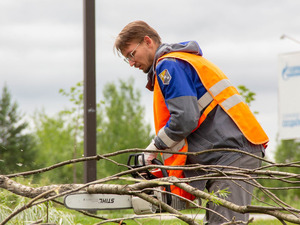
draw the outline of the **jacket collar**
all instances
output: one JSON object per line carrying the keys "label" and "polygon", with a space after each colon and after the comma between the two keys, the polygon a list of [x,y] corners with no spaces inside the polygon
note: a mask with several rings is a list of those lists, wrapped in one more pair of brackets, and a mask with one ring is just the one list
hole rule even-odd
{"label": "jacket collar", "polygon": [[196,41],[187,41],[189,42],[184,42],[172,44],[164,44],[160,45],[156,51],[154,58],[153,63],[149,71],[147,76],[148,80],[146,87],[148,89],[153,92],[154,86],[154,80],[156,65],[157,62],[160,57],[168,53],[175,52],[186,52],[202,56],[202,51],[200,47]]}

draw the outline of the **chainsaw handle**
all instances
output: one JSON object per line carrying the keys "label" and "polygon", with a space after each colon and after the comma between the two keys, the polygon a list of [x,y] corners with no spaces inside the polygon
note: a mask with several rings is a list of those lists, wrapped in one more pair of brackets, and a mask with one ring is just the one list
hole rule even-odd
{"label": "chainsaw handle", "polygon": [[[136,154],[130,154],[128,159],[127,164],[129,167],[134,169],[136,168],[140,168],[144,166],[145,166],[145,162],[144,155],[143,153],[138,153]],[[139,171],[145,173],[145,176],[143,176],[147,179],[155,179],[156,177],[147,170]],[[140,177],[139,173],[137,172],[132,172],[131,175],[135,178]],[[140,158],[141,160],[141,165],[140,162]]]}
{"label": "chainsaw handle", "polygon": [[[163,165],[163,163],[159,160],[155,158],[151,161],[153,164],[159,165]],[[168,177],[168,174],[166,169],[161,169],[163,176],[164,177]]]}
{"label": "chainsaw handle", "polygon": [[[132,168],[139,168],[145,166],[145,162],[144,155],[143,153],[138,153],[136,154],[130,154],[127,163],[127,165],[131,167]],[[147,176],[148,179],[152,179],[157,178],[148,171],[150,170],[146,170],[143,172],[146,172]],[[171,206],[172,201],[172,197],[171,194],[167,194],[167,204]],[[159,160],[155,158],[151,161],[154,164],[159,165],[163,165],[163,163]],[[166,169],[161,169],[163,176],[164,177],[168,177],[168,173]],[[171,190],[170,185],[165,185],[166,191],[170,193],[171,193]],[[134,178],[138,177],[138,173],[135,172],[131,174]],[[139,162],[139,157],[142,157],[142,166]],[[132,166],[132,160],[134,164]]]}
{"label": "chainsaw handle", "polygon": [[[127,163],[127,165],[131,167],[132,168],[138,168],[142,167],[146,165],[145,162],[144,155],[143,153],[140,153],[136,154],[130,154]],[[155,158],[151,161],[151,162],[156,165],[164,165],[161,161]],[[161,169],[163,176],[164,177],[168,177],[168,174],[166,169]],[[140,159],[143,159],[141,160],[142,164],[140,164]],[[131,164],[132,162],[133,160],[133,164]]]}

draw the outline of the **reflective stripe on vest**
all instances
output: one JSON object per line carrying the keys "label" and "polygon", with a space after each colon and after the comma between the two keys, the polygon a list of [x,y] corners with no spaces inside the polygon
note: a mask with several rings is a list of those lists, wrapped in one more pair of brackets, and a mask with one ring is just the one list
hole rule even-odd
{"label": "reflective stripe on vest", "polygon": [[[201,111],[209,105],[213,100],[214,99],[211,94],[209,93],[211,92],[213,95],[214,96],[216,96],[222,92],[222,91],[231,86],[229,80],[222,80],[210,88],[210,91],[205,93],[198,101],[198,105],[200,110]],[[229,110],[230,108],[243,101],[242,97],[238,94],[237,94],[232,95],[232,96],[220,103],[226,110]]]}
{"label": "reflective stripe on vest", "polygon": [[223,109],[232,119],[239,128],[240,130],[249,141],[254,144],[265,144],[269,141],[267,136],[246,103],[245,104],[235,87],[233,87],[228,79],[220,69],[203,57],[183,52],[174,52],[162,56],[158,61],[162,60],[164,58],[177,58],[186,61],[193,66],[207,91],[198,101],[199,108],[201,111],[205,109],[200,118],[196,130],[205,119],[211,110],[213,110],[216,105],[220,105]]}

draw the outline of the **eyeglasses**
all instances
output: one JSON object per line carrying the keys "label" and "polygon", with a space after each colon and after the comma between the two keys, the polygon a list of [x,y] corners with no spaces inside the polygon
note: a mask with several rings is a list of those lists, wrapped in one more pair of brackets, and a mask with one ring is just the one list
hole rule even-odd
{"label": "eyeglasses", "polygon": [[134,61],[134,58],[135,52],[138,47],[141,43],[140,41],[135,48],[128,54],[128,57],[125,57],[124,60],[127,64],[128,63],[131,61]]}

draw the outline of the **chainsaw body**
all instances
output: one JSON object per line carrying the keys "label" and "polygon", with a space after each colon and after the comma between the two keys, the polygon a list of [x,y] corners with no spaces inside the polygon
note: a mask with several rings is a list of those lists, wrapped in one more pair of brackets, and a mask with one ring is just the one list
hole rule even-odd
{"label": "chainsaw body", "polygon": [[[128,209],[133,208],[135,214],[149,214],[161,212],[160,208],[136,196],[128,195],[106,194],[90,194],[86,193],[77,193],[66,195],[64,199],[64,203],[67,208],[78,210],[105,210],[124,209]],[[170,194],[170,187],[168,184],[167,186],[154,188],[154,191],[146,193],[169,205],[177,210],[182,210],[187,208],[187,203],[179,198],[175,196]],[[164,177],[168,176],[167,170],[161,169],[163,170],[153,172],[146,170],[137,172],[133,172],[131,175],[135,178],[140,179],[138,178],[150,180],[158,177],[152,174],[160,174]],[[145,166],[144,155],[142,154],[131,154],[128,159],[127,165],[133,168],[139,168]],[[163,165],[158,159],[154,159],[152,164]],[[165,193],[160,191],[165,190]]]}

